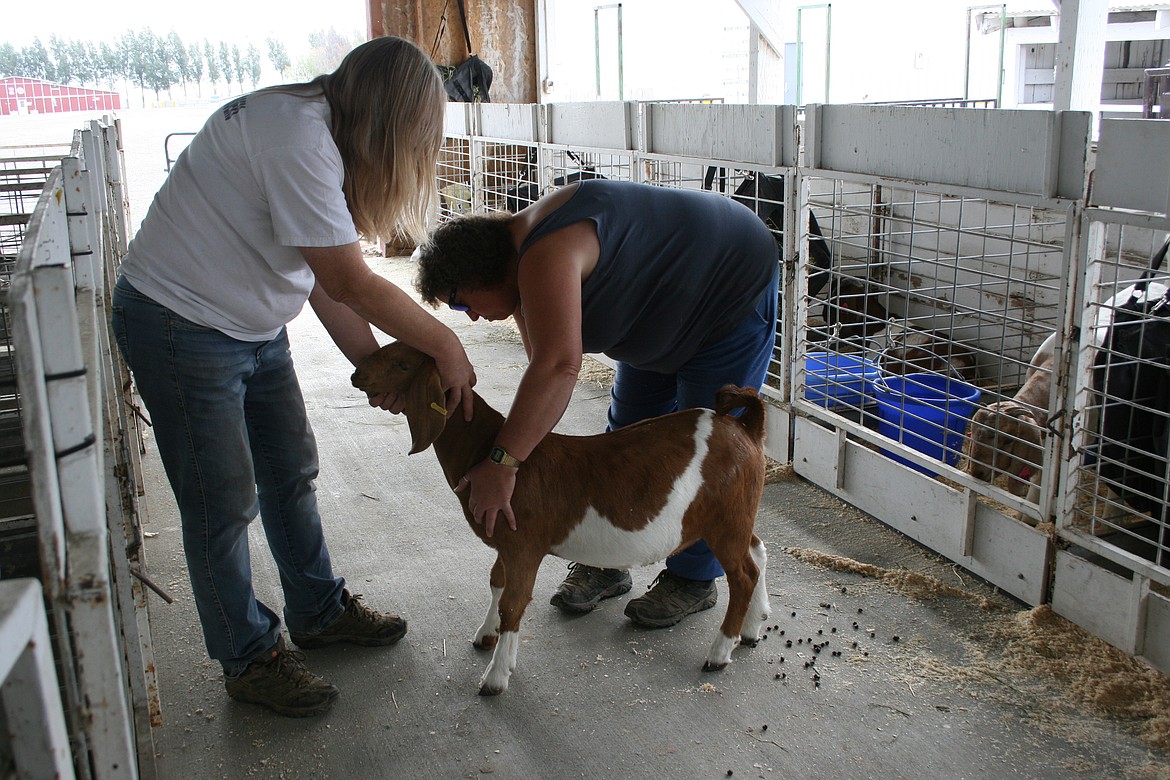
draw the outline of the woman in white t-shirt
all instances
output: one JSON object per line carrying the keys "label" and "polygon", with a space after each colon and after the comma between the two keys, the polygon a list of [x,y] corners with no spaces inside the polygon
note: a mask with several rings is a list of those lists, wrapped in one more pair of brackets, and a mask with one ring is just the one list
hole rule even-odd
{"label": "woman in white t-shirt", "polygon": [[[367,608],[332,570],[313,489],[319,460],[290,354],[285,326],[308,300],[342,353],[354,363],[379,347],[370,325],[435,357],[448,396],[449,410],[470,417],[474,372],[456,335],[365,263],[357,239],[401,235],[422,243],[432,201],[446,96],[436,69],[417,45],[389,36],[366,42],[349,53],[337,70],[306,83],[264,89],[237,99],[216,110],[177,161],[129,248],[114,294],[113,323],[117,340],[152,419],[157,445],[180,510],[187,566],[209,656],[222,663],[228,695],[294,717],[328,711],[339,691],[304,668],[302,654],[284,646],[278,614],[257,599],[251,581],[247,527],[258,511],[285,591],[283,617],[293,641],[302,649],[341,643],[391,645],[406,633],[404,619]],[[375,396],[369,403],[397,413],[401,400]]]}

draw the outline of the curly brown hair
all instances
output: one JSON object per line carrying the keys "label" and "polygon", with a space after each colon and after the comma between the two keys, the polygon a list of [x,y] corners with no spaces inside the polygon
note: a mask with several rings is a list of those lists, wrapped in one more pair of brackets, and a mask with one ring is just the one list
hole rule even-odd
{"label": "curly brown hair", "polygon": [[452,289],[481,290],[497,287],[505,281],[509,263],[517,255],[509,228],[513,215],[506,213],[464,215],[439,226],[420,249],[415,287],[424,301],[432,306],[447,303]]}

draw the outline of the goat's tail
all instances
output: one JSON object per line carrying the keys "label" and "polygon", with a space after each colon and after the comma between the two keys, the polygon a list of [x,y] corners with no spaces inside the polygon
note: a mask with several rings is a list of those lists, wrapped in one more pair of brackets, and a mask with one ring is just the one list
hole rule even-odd
{"label": "goat's tail", "polygon": [[755,389],[749,387],[743,388],[729,384],[722,387],[716,394],[716,412],[724,416],[742,408],[742,414],[737,417],[738,422],[742,425],[751,438],[758,442],[763,442],[765,427],[765,405]]}

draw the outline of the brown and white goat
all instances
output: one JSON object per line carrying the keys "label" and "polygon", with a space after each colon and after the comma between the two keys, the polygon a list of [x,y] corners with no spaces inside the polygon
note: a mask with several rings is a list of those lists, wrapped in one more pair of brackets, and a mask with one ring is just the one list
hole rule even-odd
{"label": "brown and white goat", "polygon": [[1036,351],[1025,374],[1025,382],[1011,399],[992,403],[976,411],[972,418],[968,470],[977,479],[990,483],[999,475],[1007,475],[1009,492],[1033,502],[1038,502],[1045,429],[1051,388],[1056,335],[1052,333]]}
{"label": "brown and white goat", "polygon": [[[770,611],[765,581],[766,549],[753,530],[764,479],[764,406],[755,391],[727,385],[717,394],[717,411],[689,409],[594,436],[547,435],[520,467],[511,501],[518,530],[499,524],[491,538],[471,517],[466,490],[457,495],[473,532],[498,553],[490,575],[492,603],[473,643],[480,649],[496,648],[480,683],[480,695],[494,695],[505,691],[516,662],[521,618],[530,598],[538,568],[546,554],[597,567],[623,568],[651,564],[704,539],[725,570],[730,597],[727,612],[703,668],[709,671],[726,667],[737,644],[755,645]],[[448,484],[454,488],[462,476],[487,457],[504,418],[476,393],[472,421],[444,413],[444,397],[433,359],[399,341],[386,346],[362,361],[352,376],[353,385],[369,394],[388,393],[402,395],[412,440],[411,455],[433,445]],[[727,414],[742,407],[742,417]]]}

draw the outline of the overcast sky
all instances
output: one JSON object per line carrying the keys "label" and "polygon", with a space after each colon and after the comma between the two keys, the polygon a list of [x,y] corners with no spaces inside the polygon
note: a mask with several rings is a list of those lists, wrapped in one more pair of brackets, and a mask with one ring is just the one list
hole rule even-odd
{"label": "overcast sky", "polygon": [[51,33],[66,39],[100,42],[116,39],[126,31],[150,27],[156,35],[164,36],[173,28],[186,43],[204,39],[234,43],[252,42],[264,53],[263,43],[270,36],[284,42],[291,56],[306,48],[309,33],[333,27],[347,37],[356,33],[365,38],[366,20],[366,0],[180,0],[110,0],[104,3],[93,0],[0,0],[0,43],[7,42],[19,48],[28,45],[38,36],[47,47]]}

